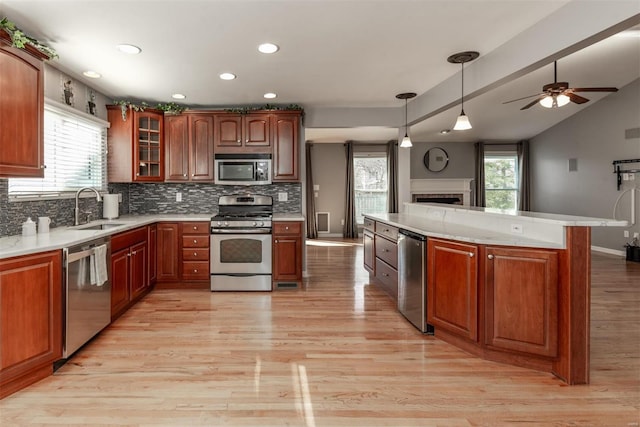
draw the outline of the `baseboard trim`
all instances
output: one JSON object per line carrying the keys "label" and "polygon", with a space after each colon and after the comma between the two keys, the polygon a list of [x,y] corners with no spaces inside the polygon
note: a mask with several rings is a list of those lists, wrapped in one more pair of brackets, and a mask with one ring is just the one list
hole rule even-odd
{"label": "baseboard trim", "polygon": [[592,245],[591,248],[592,251],[615,255],[622,257],[626,257],[626,252],[621,250],[617,250],[603,247],[595,246]]}

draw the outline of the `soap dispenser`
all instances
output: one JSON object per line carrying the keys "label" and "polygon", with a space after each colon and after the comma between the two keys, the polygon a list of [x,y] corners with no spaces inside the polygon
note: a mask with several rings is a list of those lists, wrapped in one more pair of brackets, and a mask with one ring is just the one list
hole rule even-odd
{"label": "soap dispenser", "polygon": [[26,221],[22,224],[22,235],[25,236],[35,236],[36,234],[36,224],[29,216]]}

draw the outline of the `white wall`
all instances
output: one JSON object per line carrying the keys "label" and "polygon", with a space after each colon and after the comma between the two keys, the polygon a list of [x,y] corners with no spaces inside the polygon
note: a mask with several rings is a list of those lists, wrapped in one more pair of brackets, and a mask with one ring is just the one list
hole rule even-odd
{"label": "white wall", "polygon": [[[613,172],[612,160],[640,159],[640,138],[625,139],[625,130],[640,127],[640,78],[573,116],[533,138],[530,145],[532,177],[532,211],[611,218],[616,201],[623,191],[633,187],[640,188],[640,174],[635,174],[635,181],[626,181],[620,192],[616,188],[616,176]],[[623,237],[623,228],[592,228],[592,245],[619,251],[623,250],[623,245],[630,240]],[[630,219],[630,193],[626,192],[620,201],[616,216],[619,219]],[[577,159],[578,168],[576,172],[568,172],[568,161],[571,157]],[[636,199],[636,215],[640,217],[640,193]],[[628,228],[631,234],[640,231],[640,224]]]}

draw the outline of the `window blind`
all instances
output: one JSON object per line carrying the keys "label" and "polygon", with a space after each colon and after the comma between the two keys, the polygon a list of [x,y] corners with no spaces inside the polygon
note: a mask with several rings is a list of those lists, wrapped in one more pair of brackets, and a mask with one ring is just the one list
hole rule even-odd
{"label": "window blind", "polygon": [[17,198],[21,196],[29,197],[62,195],[68,192],[74,192],[83,187],[93,187],[101,191],[106,191],[107,187],[106,152],[106,126],[83,116],[49,104],[45,104],[44,115],[44,160],[46,167],[43,179],[9,179],[9,194]]}

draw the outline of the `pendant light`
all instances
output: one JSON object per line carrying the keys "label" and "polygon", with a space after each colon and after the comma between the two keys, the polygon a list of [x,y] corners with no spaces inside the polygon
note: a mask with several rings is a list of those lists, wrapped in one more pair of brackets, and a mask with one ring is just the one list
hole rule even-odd
{"label": "pendant light", "polygon": [[408,148],[412,147],[412,143],[408,135],[408,129],[407,106],[408,100],[413,98],[418,94],[414,93],[403,93],[396,95],[396,99],[405,99],[405,135],[402,140],[400,146],[402,148]]}
{"label": "pendant light", "polygon": [[475,51],[467,51],[454,54],[447,58],[447,61],[451,63],[461,64],[462,68],[462,84],[461,107],[461,113],[458,117],[456,122],[452,130],[464,130],[471,129],[472,127],[470,122],[464,111],[464,63],[471,61],[479,57],[479,53]]}

